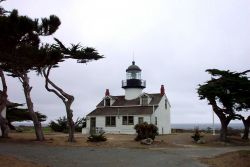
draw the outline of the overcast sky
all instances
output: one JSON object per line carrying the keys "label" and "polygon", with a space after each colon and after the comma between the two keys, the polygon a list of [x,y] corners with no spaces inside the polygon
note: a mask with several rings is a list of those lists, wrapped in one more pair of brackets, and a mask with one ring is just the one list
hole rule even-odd
{"label": "overcast sky", "polygon": [[[27,15],[33,18],[47,17],[52,14],[58,15],[62,23],[59,29],[53,36],[67,44],[80,42],[84,46],[95,47],[105,58],[85,65],[70,61],[61,64],[59,68],[52,70],[51,79],[67,92],[75,96],[75,100],[72,107],[74,111],[74,118],[84,116],[94,109],[104,95],[105,89],[109,88],[111,95],[124,95],[124,91],[121,87],[121,82],[126,76],[126,69],[131,63],[134,55],[135,62],[142,70],[142,79],[146,80],[147,86],[143,91],[149,93],[160,93],[160,84],[165,85],[166,93],[171,105],[171,123],[212,123],[212,111],[206,100],[200,101],[197,94],[197,85],[209,80],[210,76],[204,71],[209,68],[216,68],[224,70],[242,71],[250,68],[250,0],[137,0],[30,0],[8,0],[2,4],[6,10],[17,9],[21,15]],[[35,110],[46,114],[50,120],[66,115],[64,104],[58,97],[44,89],[44,79],[31,73],[30,77],[33,88],[31,94],[33,98]],[[16,79],[8,78],[9,100],[21,103],[26,103],[20,82]],[[51,42],[51,37],[44,39]]]}

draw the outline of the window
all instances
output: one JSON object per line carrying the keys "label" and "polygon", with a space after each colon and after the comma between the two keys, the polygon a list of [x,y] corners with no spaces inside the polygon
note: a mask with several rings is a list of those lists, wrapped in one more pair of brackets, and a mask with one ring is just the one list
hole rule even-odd
{"label": "window", "polygon": [[143,117],[138,117],[138,124],[142,124],[144,122]]}
{"label": "window", "polygon": [[168,107],[168,103],[166,98],[165,100],[165,109],[169,108]]}
{"label": "window", "polygon": [[121,117],[124,119],[122,121],[123,125],[134,125],[134,117],[132,116],[125,116]]}
{"label": "window", "polygon": [[148,105],[148,98],[147,97],[143,97],[141,98],[142,102],[143,107],[144,106]]}
{"label": "window", "polygon": [[127,125],[128,119],[128,117],[126,116],[121,117],[124,118],[122,120],[122,124],[125,125]]}
{"label": "window", "polygon": [[131,72],[131,79],[137,79],[136,76],[136,72]]}
{"label": "window", "polygon": [[105,100],[105,106],[110,106],[110,100],[111,99],[107,98]]}
{"label": "window", "polygon": [[131,71],[127,72],[127,79],[141,79],[141,73],[137,71]]}
{"label": "window", "polygon": [[144,94],[144,95],[141,96],[141,105],[144,106],[148,105],[148,96]]}
{"label": "window", "polygon": [[155,125],[157,125],[157,117],[155,117]]}
{"label": "window", "polygon": [[129,116],[128,119],[128,125],[133,125],[134,123],[134,117],[133,116]]}
{"label": "window", "polygon": [[116,126],[116,117],[114,116],[106,116],[105,123],[106,126]]}

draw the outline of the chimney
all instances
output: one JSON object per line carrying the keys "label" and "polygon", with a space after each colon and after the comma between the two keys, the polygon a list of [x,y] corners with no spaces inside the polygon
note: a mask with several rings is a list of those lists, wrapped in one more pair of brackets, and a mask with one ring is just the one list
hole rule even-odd
{"label": "chimney", "polygon": [[166,94],[165,93],[164,85],[161,85],[160,92],[160,93],[162,96]]}
{"label": "chimney", "polygon": [[106,89],[105,96],[110,96],[109,89]]}

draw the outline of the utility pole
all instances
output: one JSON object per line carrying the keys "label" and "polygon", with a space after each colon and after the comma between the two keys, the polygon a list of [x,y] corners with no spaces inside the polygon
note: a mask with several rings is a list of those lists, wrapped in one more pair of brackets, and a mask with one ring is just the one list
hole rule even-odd
{"label": "utility pole", "polygon": [[215,130],[214,117],[214,111],[212,109],[212,113],[213,125],[213,131],[212,135],[215,135]]}

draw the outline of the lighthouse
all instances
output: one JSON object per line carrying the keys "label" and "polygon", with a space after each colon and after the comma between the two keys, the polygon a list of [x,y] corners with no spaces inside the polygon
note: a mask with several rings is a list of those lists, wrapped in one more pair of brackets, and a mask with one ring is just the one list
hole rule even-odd
{"label": "lighthouse", "polygon": [[171,129],[170,110],[171,106],[166,95],[164,85],[161,85],[160,89],[155,93],[146,93],[144,89],[146,86],[146,81],[141,79],[141,71],[140,67],[135,64],[135,60],[131,63],[126,70],[126,79],[122,80],[121,87],[125,90],[125,94],[117,96],[112,95],[112,90],[110,93],[109,89],[106,89],[104,96],[101,101],[97,104],[95,109],[89,113],[86,117],[86,128],[81,131],[85,134],[88,134],[93,131],[97,131],[101,130],[107,133],[116,134],[135,134],[136,132],[134,126],[141,123],[146,122],[149,124],[154,124],[159,130],[159,134],[171,134]]}
{"label": "lighthouse", "polygon": [[127,100],[131,100],[135,99],[141,95],[142,94],[142,90],[146,87],[146,81],[141,79],[141,71],[142,71],[136,64],[135,66],[135,61],[132,61],[132,65],[129,66],[126,70],[126,80],[122,80],[122,88],[125,89],[125,99]]}

